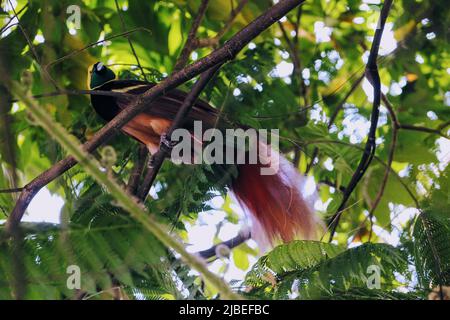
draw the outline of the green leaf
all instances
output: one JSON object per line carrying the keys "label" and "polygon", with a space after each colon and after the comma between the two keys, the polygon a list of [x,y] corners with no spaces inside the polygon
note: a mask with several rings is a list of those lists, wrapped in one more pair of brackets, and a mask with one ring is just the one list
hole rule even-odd
{"label": "green leaf", "polygon": [[175,15],[172,20],[170,30],[168,36],[168,44],[169,54],[171,55],[175,55],[175,54],[181,46],[182,40],[181,20],[179,17],[179,15]]}

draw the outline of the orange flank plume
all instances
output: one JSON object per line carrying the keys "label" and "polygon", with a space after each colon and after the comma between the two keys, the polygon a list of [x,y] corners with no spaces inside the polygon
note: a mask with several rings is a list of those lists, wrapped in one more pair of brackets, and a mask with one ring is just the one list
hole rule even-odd
{"label": "orange flank plume", "polygon": [[266,166],[262,164],[247,164],[239,165],[239,175],[232,185],[232,190],[238,201],[250,214],[254,218],[252,236],[260,242],[271,245],[280,240],[286,242],[299,238],[308,239],[314,238],[316,233],[315,230],[318,223],[316,218],[310,206],[302,195],[303,178],[289,162],[275,151],[271,150],[271,159],[276,154],[279,158],[279,166],[276,174],[272,175],[262,175],[260,170]]}

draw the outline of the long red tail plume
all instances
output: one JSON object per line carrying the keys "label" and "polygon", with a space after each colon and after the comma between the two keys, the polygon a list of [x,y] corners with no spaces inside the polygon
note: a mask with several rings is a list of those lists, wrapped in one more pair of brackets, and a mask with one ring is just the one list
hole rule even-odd
{"label": "long red tail plume", "polygon": [[315,237],[318,221],[311,208],[302,195],[303,178],[289,161],[271,149],[270,158],[271,162],[277,155],[278,169],[275,175],[262,175],[260,170],[268,165],[259,164],[245,164],[239,165],[239,177],[233,182],[232,190],[240,204],[249,212],[253,219],[252,236],[259,242],[265,245],[272,245],[280,240],[287,242],[298,238],[311,239]]}

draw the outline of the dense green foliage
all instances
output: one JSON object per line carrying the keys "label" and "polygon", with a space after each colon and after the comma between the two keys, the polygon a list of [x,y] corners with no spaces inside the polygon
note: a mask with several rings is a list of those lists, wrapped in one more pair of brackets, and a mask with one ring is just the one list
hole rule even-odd
{"label": "dense green foliage", "polygon": [[[349,200],[332,243],[313,241],[297,241],[276,247],[250,266],[259,254],[254,245],[245,243],[233,249],[230,259],[217,260],[219,275],[226,275],[230,265],[247,273],[243,281],[230,281],[231,286],[248,298],[279,299],[425,299],[433,288],[450,285],[450,225],[448,180],[450,93],[448,40],[446,35],[450,13],[444,1],[398,0],[393,3],[378,60],[383,91],[386,95],[378,124],[376,157]],[[228,119],[257,128],[280,129],[280,151],[316,182],[320,205],[316,209],[324,221],[335,213],[342,199],[342,194],[362,155],[372,106],[370,95],[372,89],[366,79],[347,97],[350,90],[363,74],[381,4],[376,1],[345,0],[310,0],[259,36],[232,61],[224,65],[202,94],[203,98],[226,114]],[[16,238],[4,237],[4,224],[0,224],[0,298],[68,299],[78,295],[66,287],[67,265],[78,265],[82,271],[82,293],[85,298],[109,298],[118,296],[111,288],[120,287],[122,297],[152,299],[217,298],[216,292],[124,211],[104,188],[93,181],[80,166],[76,166],[46,187],[65,201],[61,213],[49,206],[40,209],[50,216],[61,215],[61,223],[57,225],[33,222],[23,223]],[[34,95],[55,92],[55,84],[61,89],[85,90],[88,67],[101,59],[123,78],[145,79],[157,82],[170,74],[183,47],[200,0],[151,1],[119,0],[120,15],[113,0],[77,0],[13,1],[14,9],[4,0],[0,12],[0,59],[11,79],[19,81]],[[243,224],[223,184],[207,166],[178,166],[165,161],[146,205],[153,216],[171,228],[173,234],[188,243],[190,226],[203,224],[202,216],[222,213],[225,219],[215,225],[214,244],[223,241],[219,234],[222,226]],[[0,84],[0,190],[23,186],[67,154],[31,117],[23,103],[17,102]],[[72,94],[38,98],[39,106],[83,143],[105,124],[92,110],[87,94]],[[93,154],[109,174],[126,184],[138,158],[138,144],[125,135],[117,135],[107,143],[113,147],[112,163],[103,146]],[[239,1],[211,0],[198,32],[198,38],[214,37],[224,26]],[[248,1],[218,44],[223,43],[270,6],[271,1]],[[6,220],[15,205],[18,193],[0,193],[0,221]],[[380,267],[380,289],[370,289],[366,286],[369,266]],[[76,29],[66,10],[71,4],[81,7],[81,28]],[[196,49],[190,61],[204,57],[214,49],[208,46]],[[7,21],[17,12],[22,29]],[[128,40],[130,39],[145,73],[141,72]],[[219,196],[224,198],[218,209],[211,200]],[[181,87],[187,91],[192,85],[192,80]],[[30,47],[22,30],[34,44]],[[132,29],[128,39],[122,33]],[[339,110],[332,124],[329,118]],[[53,83],[44,75],[47,69]]]}

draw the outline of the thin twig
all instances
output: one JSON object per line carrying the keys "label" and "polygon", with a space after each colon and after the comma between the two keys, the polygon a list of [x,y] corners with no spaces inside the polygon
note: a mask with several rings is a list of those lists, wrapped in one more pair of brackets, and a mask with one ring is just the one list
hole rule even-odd
{"label": "thin twig", "polygon": [[345,191],[345,187],[341,185],[342,186],[339,186],[335,183],[331,181],[324,179],[326,180],[321,180],[320,179],[319,184],[322,184],[335,188],[335,189],[340,191],[344,193]]}
{"label": "thin twig", "polygon": [[75,50],[64,56],[60,58],[55,60],[48,64],[44,66],[44,68],[48,73],[48,69],[66,60],[83,52],[87,49],[107,41],[120,37],[125,37],[132,34],[133,33],[139,31],[145,31],[149,33],[152,33],[149,29],[141,27],[139,27],[134,29],[108,37],[102,40],[97,41],[86,46],[82,48]]}
{"label": "thin twig", "polygon": [[224,26],[218,33],[214,38],[217,42],[229,31],[232,26],[233,23],[236,18],[240,13],[248,2],[248,0],[241,0],[238,5],[235,9],[233,8],[229,17]]}
{"label": "thin twig", "polygon": [[21,192],[25,189],[23,188],[11,188],[9,189],[2,189],[0,190],[0,194],[9,193],[16,193]]}
{"label": "thin twig", "polygon": [[[100,90],[77,90],[71,89],[73,90],[59,90],[54,92],[44,93],[31,96],[36,99],[51,97],[63,95],[92,95],[107,96],[119,98],[135,98],[135,95],[124,92],[119,92]],[[11,103],[18,102],[18,99],[10,99],[9,102]]]}
{"label": "thin twig", "polygon": [[379,109],[381,97],[381,84],[377,64],[377,58],[382,35],[392,2],[392,0],[386,0],[383,5],[377,27],[375,33],[366,68],[366,76],[373,86],[374,96],[371,118],[371,123],[365,150],[358,166],[347,187],[341,203],[337,211],[333,216],[329,225],[331,228],[329,241],[331,242],[337,227],[339,223],[342,212],[347,202],[358,183],[364,175],[374,156],[376,147],[375,139],[379,113]]}
{"label": "thin twig", "polygon": [[251,234],[249,231],[245,230],[245,232],[239,232],[239,234],[235,237],[229,240],[223,242],[219,244],[215,245],[208,249],[201,251],[197,252],[197,256],[198,255],[204,259],[209,259],[215,257],[217,254],[217,249],[221,246],[225,246],[229,248],[230,249],[232,249],[238,246],[251,238]]}
{"label": "thin twig", "polygon": [[445,138],[449,139],[448,135],[447,135],[441,131],[444,129],[448,123],[444,123],[439,126],[439,127],[435,129],[426,127],[400,123],[394,109],[392,105],[388,99],[385,94],[382,94],[381,98],[389,113],[397,129],[397,130],[404,129],[402,130],[407,130],[423,132],[439,135]]}
{"label": "thin twig", "polygon": [[405,124],[400,124],[399,129],[415,131],[423,132],[433,134],[439,135],[445,138],[449,139],[449,136],[445,134],[438,129],[436,129],[420,126]]}
{"label": "thin twig", "polygon": [[301,148],[297,146],[295,146],[294,149],[294,155],[292,163],[297,170],[300,164],[301,158]]}
{"label": "thin twig", "polygon": [[438,126],[438,130],[441,131],[443,130],[450,125],[450,120],[447,121]]}
{"label": "thin twig", "polygon": [[[143,76],[145,81],[147,81],[147,78],[143,68],[141,64],[138,56],[136,52],[133,44],[130,38],[130,35],[125,36],[127,39],[131,50],[136,60],[137,64],[138,65]],[[118,0],[115,0],[115,3],[118,15],[121,22],[122,27],[122,31],[125,32],[127,31],[126,24],[123,17],[120,7],[118,3]]]}
{"label": "thin twig", "polygon": [[43,68],[40,58],[38,55],[36,50],[28,34],[25,29],[21,24],[18,15],[15,10],[11,0],[8,0],[11,7],[14,15],[18,21],[17,25],[21,31],[33,55],[35,60],[39,66],[42,73],[46,80],[51,82],[56,89],[59,90],[59,87],[57,83],[51,76],[47,69]]}
{"label": "thin twig", "polygon": [[[282,22],[278,20],[278,24],[282,32],[283,38],[287,44],[289,48],[293,64],[293,73],[296,77],[299,82],[299,100],[303,95],[304,102],[304,106],[308,106],[308,100],[306,95],[307,93],[307,88],[303,80],[302,73],[302,65],[299,53],[298,45],[296,45],[294,41],[290,39],[284,26]],[[297,35],[298,30],[296,30]]]}
{"label": "thin twig", "polygon": [[[5,30],[9,28],[10,23],[14,20],[15,17],[10,17],[10,18],[6,24],[0,29],[0,34],[2,34]],[[21,14],[26,8],[28,8],[29,3],[27,3],[18,11],[17,12],[17,16]],[[12,25],[18,25],[16,24],[18,23],[14,24]]]}
{"label": "thin twig", "polygon": [[297,46],[299,41],[300,25],[303,10],[303,6],[302,5],[298,7],[297,11],[296,20],[294,24],[295,34],[293,41],[294,45]]}
{"label": "thin twig", "polygon": [[[295,35],[293,40],[291,41],[283,24],[279,19],[278,23],[284,39],[288,46],[290,50],[290,55],[292,59],[294,68],[293,69],[293,73],[298,81],[298,90],[299,102],[303,96],[303,106],[300,106],[300,113],[302,119],[306,118],[306,113],[302,113],[309,109],[309,105],[308,92],[307,87],[303,79],[302,72],[302,62],[300,57],[298,45],[300,21],[302,12],[302,6],[299,6],[297,11],[296,22],[294,23]],[[295,167],[298,168],[300,162],[301,150],[299,147],[296,147],[294,153],[294,158],[293,162]],[[315,159],[318,153],[318,149],[315,147],[312,158],[311,162],[307,166],[305,173],[306,176],[311,169]]]}
{"label": "thin twig", "polygon": [[[338,140],[311,140],[305,145],[312,144],[321,144],[325,143],[338,144],[344,145],[349,147],[357,149],[364,152],[366,148],[363,148],[357,145]],[[414,202],[417,209],[420,209],[419,201],[411,190],[405,183],[398,174],[398,173],[391,169],[391,174],[394,174],[397,179],[399,182],[405,189],[407,191],[411,198]],[[384,166],[385,167],[387,167],[387,165],[382,159],[375,155],[374,154],[374,159]]]}
{"label": "thin twig", "polygon": [[380,188],[375,198],[368,216],[370,221],[370,226],[369,241],[371,241],[373,230],[373,219],[374,213],[380,202],[385,190],[389,177],[389,175],[392,170],[392,163],[394,158],[395,150],[397,145],[398,133],[398,129],[399,129],[396,116],[394,117],[391,116],[392,128],[392,139],[391,144],[389,148],[389,153],[387,163],[387,165]]}
{"label": "thin twig", "polygon": [[[201,76],[200,80],[196,83],[191,91],[185,99],[176,116],[170,128],[166,134],[166,136],[170,138],[174,130],[178,128],[182,123],[183,120],[187,115],[200,94],[201,92],[217,70],[217,68]],[[186,65],[190,54],[196,46],[196,34],[202,20],[206,12],[209,0],[202,0],[199,8],[188,34],[188,38],[176,63],[174,69],[175,72],[182,68]],[[163,144],[161,144],[158,152],[149,159],[149,167],[142,184],[138,192],[138,197],[145,202],[145,200],[163,163],[165,158],[169,155],[170,150]]]}
{"label": "thin twig", "polygon": [[308,175],[311,170],[315,164],[316,163],[316,159],[318,155],[319,149],[318,147],[315,147],[312,154],[310,158],[310,161],[307,165],[306,169],[305,170],[305,175]]}
{"label": "thin twig", "polygon": [[136,194],[137,188],[139,184],[140,180],[140,179],[145,168],[146,159],[147,157],[148,151],[145,145],[141,145],[138,151],[137,160],[134,165],[133,169],[130,175],[127,187],[127,191],[131,194]]}
{"label": "thin twig", "polygon": [[178,71],[185,66],[188,60],[189,60],[189,56],[196,47],[196,37],[197,31],[206,12],[207,7],[210,0],[202,0],[196,16],[195,17],[189,32],[187,40],[174,67],[174,71]]}
{"label": "thin twig", "polygon": [[197,46],[200,47],[216,47],[219,43],[219,42],[223,37],[230,29],[235,19],[242,10],[246,4],[247,4],[248,0],[241,0],[235,10],[234,8],[233,8],[230,15],[223,28],[212,38],[202,39],[198,39],[197,42]]}
{"label": "thin twig", "polygon": [[[340,110],[341,110],[348,99],[358,87],[361,82],[364,78],[364,73],[362,73],[352,85],[350,89],[338,104],[335,109],[333,113],[330,117],[330,119],[328,123],[328,129],[330,129],[334,123]],[[314,165],[315,164],[315,160],[318,154],[319,150],[317,147],[315,147],[312,154],[310,162],[309,162],[305,171],[305,174],[308,174]]]}
{"label": "thin twig", "polygon": [[3,147],[4,154],[3,156],[5,161],[10,165],[10,170],[6,171],[10,173],[11,182],[10,187],[16,188],[18,184],[17,168],[16,149],[16,145],[15,136],[12,129],[13,119],[9,112],[11,105],[8,101],[9,99],[9,93],[6,88],[0,85],[0,131],[3,137],[3,141],[4,149]]}
{"label": "thin twig", "polygon": [[[100,169],[100,163],[87,152],[76,138],[68,133],[69,132],[51,118],[47,112],[38,105],[23,88],[19,83],[12,81],[0,72],[12,94],[19,97],[26,106],[37,122],[48,134],[54,135],[56,141],[76,159],[79,161],[83,168],[96,182],[105,186],[121,207],[129,213],[132,218],[139,223],[150,232],[167,247],[174,250],[188,266],[200,273],[200,276],[211,284],[214,289],[218,291],[223,299],[240,299],[241,297],[232,291],[228,284],[209,270],[199,258],[187,252],[183,244],[174,237],[170,235],[165,225],[158,222],[153,215],[149,214],[144,205],[131,195],[127,193],[116,181],[113,177]],[[6,232],[8,234],[19,228],[15,225],[7,225]],[[0,63],[0,71],[4,68]]]}

